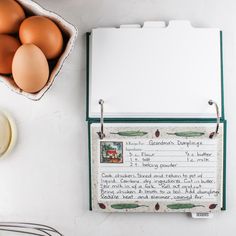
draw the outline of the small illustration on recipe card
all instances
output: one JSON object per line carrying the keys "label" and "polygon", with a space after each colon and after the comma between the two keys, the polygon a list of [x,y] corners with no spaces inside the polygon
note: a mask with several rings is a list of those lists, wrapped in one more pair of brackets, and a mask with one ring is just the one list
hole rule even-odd
{"label": "small illustration on recipe card", "polygon": [[103,141],[100,144],[100,162],[103,163],[123,163],[123,142],[104,141]]}

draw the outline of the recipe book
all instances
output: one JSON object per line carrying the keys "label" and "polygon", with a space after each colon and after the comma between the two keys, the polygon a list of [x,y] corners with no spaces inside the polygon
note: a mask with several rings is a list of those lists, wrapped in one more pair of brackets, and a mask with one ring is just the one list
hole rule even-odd
{"label": "recipe book", "polygon": [[216,28],[202,28],[194,27],[187,21],[170,21],[167,26],[164,22],[146,22],[142,25],[123,25],[118,28],[96,28],[87,34],[87,117],[89,129],[90,208],[95,211],[107,212],[190,212],[202,216],[225,209],[225,182],[226,122],[224,114],[223,79],[222,32]]}

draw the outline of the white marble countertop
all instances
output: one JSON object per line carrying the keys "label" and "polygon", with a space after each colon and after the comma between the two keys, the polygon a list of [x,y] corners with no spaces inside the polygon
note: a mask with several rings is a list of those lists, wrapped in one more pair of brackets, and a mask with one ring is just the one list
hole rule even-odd
{"label": "white marble countertop", "polygon": [[[178,0],[60,0],[54,1],[36,0],[39,4],[59,14],[79,28],[79,35],[74,49],[52,87],[40,101],[34,102],[12,92],[2,84],[0,84],[0,107],[9,111],[16,118],[19,134],[18,143],[12,154],[8,157],[0,160],[0,221],[26,221],[44,223],[55,227],[66,236],[95,236],[146,235],[150,236],[187,235],[198,235],[207,236],[225,235],[230,236],[235,234],[236,230],[235,220],[236,216],[236,151],[235,147],[236,115],[236,101],[235,97],[236,79],[235,69],[236,61],[236,24],[236,2],[232,0]],[[116,26],[129,23],[141,23],[147,20],[163,20],[168,21],[174,19],[189,19],[194,26],[213,27],[218,27],[222,29],[224,34],[224,61],[226,116],[228,120],[227,189],[227,211],[216,215],[210,220],[194,220],[184,214],[105,214],[90,212],[88,208],[89,200],[88,169],[87,126],[85,119],[85,75],[86,71],[85,62],[85,33],[98,26]],[[1,231],[0,235],[5,235]]]}

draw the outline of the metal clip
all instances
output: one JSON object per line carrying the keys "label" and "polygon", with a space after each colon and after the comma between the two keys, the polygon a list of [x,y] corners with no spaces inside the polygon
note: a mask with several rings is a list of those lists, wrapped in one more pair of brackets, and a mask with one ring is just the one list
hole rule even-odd
{"label": "metal clip", "polygon": [[101,140],[102,139],[105,137],[104,130],[104,123],[103,110],[103,106],[104,102],[101,98],[99,101],[99,103],[101,107],[101,111],[100,124],[101,124],[100,128],[100,132],[98,132],[98,134]]}
{"label": "metal clip", "polygon": [[220,121],[219,108],[216,102],[212,100],[209,100],[208,103],[209,105],[213,105],[214,104],[216,109],[216,113],[217,119],[216,117],[217,122],[215,132],[212,132],[209,137],[210,138],[212,138],[216,136],[219,132]]}

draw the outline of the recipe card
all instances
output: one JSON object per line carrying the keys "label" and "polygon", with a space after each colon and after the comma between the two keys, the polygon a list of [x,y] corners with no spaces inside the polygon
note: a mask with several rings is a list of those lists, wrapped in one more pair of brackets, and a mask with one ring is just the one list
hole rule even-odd
{"label": "recipe card", "polygon": [[222,206],[222,182],[223,178],[222,174],[223,166],[223,126],[221,123],[219,134],[211,139],[210,137],[215,128],[214,123],[169,124],[171,123],[153,124],[116,124],[105,124],[105,139],[100,139],[97,133],[100,131],[100,124],[91,124],[91,167],[92,173],[91,177],[92,207],[94,210],[111,212],[115,211],[150,212],[210,212],[220,210]]}
{"label": "recipe card", "polygon": [[88,107],[88,113],[90,118],[95,118],[100,117],[100,106],[97,105],[100,98],[105,101],[104,117],[115,118],[129,118],[133,117],[140,118],[155,118],[159,117],[166,118],[171,117],[178,118],[215,118],[215,110],[206,103],[211,99],[218,103],[220,114],[222,104],[221,93],[222,89],[221,84],[221,41],[220,30],[217,28],[205,28],[193,27],[189,21],[177,21],[169,21],[168,27],[164,22],[156,22],[159,23],[164,23],[165,27],[150,27],[144,23],[143,27],[135,28],[97,28],[92,30],[89,40],[89,60]]}

